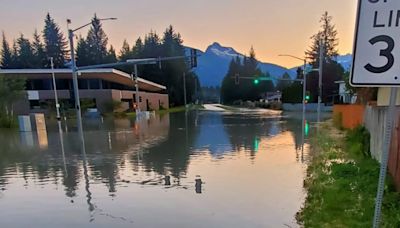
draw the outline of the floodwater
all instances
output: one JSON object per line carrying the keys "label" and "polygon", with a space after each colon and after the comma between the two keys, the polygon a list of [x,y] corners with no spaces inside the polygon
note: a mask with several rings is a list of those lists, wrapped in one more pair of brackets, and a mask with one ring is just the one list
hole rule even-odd
{"label": "floodwater", "polygon": [[308,144],[302,151],[302,119],[285,116],[270,116],[263,114],[194,111],[153,117],[138,121],[126,119],[85,120],[85,151],[80,145],[73,122],[62,124],[62,134],[55,123],[50,123],[46,132],[24,133],[13,131],[0,131],[0,227],[188,227],[296,227],[295,214],[301,208],[305,195],[303,187],[308,149]]}

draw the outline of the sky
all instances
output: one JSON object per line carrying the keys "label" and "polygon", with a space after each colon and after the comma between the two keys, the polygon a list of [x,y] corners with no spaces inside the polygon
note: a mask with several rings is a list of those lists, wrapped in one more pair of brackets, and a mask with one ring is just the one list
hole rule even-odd
{"label": "sky", "polygon": [[[125,38],[131,45],[139,36],[143,36],[152,29],[161,35],[167,26],[172,25],[181,34],[184,41],[184,45],[204,50],[214,42],[218,42],[222,45],[232,47],[245,55],[253,45],[259,60],[289,67],[301,65],[299,60],[277,56],[281,54],[287,54],[303,57],[305,51],[311,44],[310,37],[318,31],[320,17],[327,10],[332,17],[338,32],[340,54],[346,54],[352,52],[357,0],[153,0],[149,1],[145,0],[0,0],[0,30],[5,32],[8,40],[16,39],[21,33],[30,38],[35,29],[42,30],[46,13],[50,13],[62,30],[66,33],[66,18],[72,19],[72,27],[77,27],[90,21],[95,12],[100,18],[117,17],[117,21],[107,21],[103,23],[105,31],[109,38],[109,43],[119,50]],[[87,30],[82,30],[82,35],[86,36]]]}

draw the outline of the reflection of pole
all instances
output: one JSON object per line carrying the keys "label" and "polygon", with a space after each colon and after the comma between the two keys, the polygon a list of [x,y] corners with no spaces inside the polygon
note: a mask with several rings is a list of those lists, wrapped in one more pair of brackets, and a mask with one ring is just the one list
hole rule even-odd
{"label": "reflection of pole", "polygon": [[186,74],[187,73],[183,72],[183,82],[184,96],[184,103],[185,107],[187,106],[187,102],[186,91]]}
{"label": "reflection of pole", "polygon": [[319,62],[319,73],[318,90],[318,107],[317,114],[318,124],[320,121],[321,110],[322,94],[322,79],[323,69],[324,59],[323,61],[324,55],[324,48],[323,46],[324,44],[322,40],[320,40],[320,45]]}
{"label": "reflection of pole", "polygon": [[74,35],[72,30],[69,30],[70,50],[71,59],[72,67],[72,75],[74,92],[75,100],[75,105],[77,120],[78,133],[81,141],[81,144],[84,145],[84,141],[83,130],[81,112],[80,104],[79,91],[77,75],[77,70],[75,58],[74,47],[73,39]]}
{"label": "reflection of pole", "polygon": [[378,228],[380,223],[381,215],[381,210],[384,191],[385,186],[385,182],[387,170],[388,161],[392,132],[395,121],[396,108],[397,88],[393,87],[391,89],[390,102],[387,117],[385,129],[384,141],[382,145],[382,149],[381,162],[380,171],[376,201],[374,218],[373,225],[374,228]]}
{"label": "reflection of pole", "polygon": [[65,175],[68,176],[68,174],[66,166],[65,150],[64,146],[63,133],[61,124],[61,120],[58,120],[58,125],[59,133],[61,148],[63,163],[64,167]]}
{"label": "reflection of pole", "polygon": [[50,57],[51,68],[52,70],[52,75],[53,87],[55,99],[56,107],[57,116],[57,120],[60,120],[61,119],[60,114],[60,106],[58,100],[58,98],[57,89],[55,76],[54,69],[53,57]]}
{"label": "reflection of pole", "polygon": [[306,82],[307,84],[306,77],[306,59],[304,59],[303,74],[303,111],[302,109],[303,113],[303,117],[305,116],[306,108]]}
{"label": "reflection of pole", "polygon": [[137,115],[140,113],[140,109],[139,102],[140,104],[139,98],[139,94],[138,77],[138,71],[136,63],[134,66],[135,82],[135,91],[136,89],[135,95],[136,105],[136,109],[135,111]]}
{"label": "reflection of pole", "polygon": [[307,81],[306,76],[306,63],[307,65],[306,59],[304,59],[303,74],[303,102],[302,119],[302,144],[301,159],[302,163],[303,161],[304,150],[305,138],[305,125],[306,121],[305,117],[306,109],[306,85]]}

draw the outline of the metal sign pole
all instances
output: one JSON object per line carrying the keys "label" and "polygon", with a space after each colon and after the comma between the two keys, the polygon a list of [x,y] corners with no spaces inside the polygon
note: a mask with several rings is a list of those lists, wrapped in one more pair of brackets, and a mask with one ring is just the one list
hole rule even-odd
{"label": "metal sign pole", "polygon": [[397,88],[392,86],[391,91],[389,108],[387,113],[387,117],[384,136],[384,141],[382,145],[381,165],[376,200],[374,217],[373,224],[373,228],[378,228],[380,223],[381,217],[381,210],[384,191],[387,168],[389,155],[390,147],[392,132],[395,121],[396,108]]}

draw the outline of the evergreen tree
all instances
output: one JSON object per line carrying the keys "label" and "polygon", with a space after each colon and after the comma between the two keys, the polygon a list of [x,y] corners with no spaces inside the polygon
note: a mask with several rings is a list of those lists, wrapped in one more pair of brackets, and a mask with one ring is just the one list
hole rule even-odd
{"label": "evergreen tree", "polygon": [[92,19],[92,25],[88,32],[86,40],[87,44],[88,54],[88,61],[90,65],[106,63],[108,53],[107,48],[108,39],[102,27],[102,23],[96,15],[96,13]]}
{"label": "evergreen tree", "polygon": [[[252,79],[256,79],[258,77],[270,77],[268,72],[263,74],[258,67],[258,62],[256,58],[255,52],[253,48],[250,49],[249,57],[243,57],[243,61],[238,57],[237,57],[231,61],[228,72],[224,79],[222,83],[221,92],[221,98],[224,103],[232,103],[238,100],[247,101],[254,101],[260,98],[262,93],[270,92],[274,90],[274,86],[272,81],[261,81],[256,85]],[[242,77],[249,79],[240,79],[238,84],[235,83],[235,77],[237,73]]]}
{"label": "evergreen tree", "polygon": [[34,59],[33,49],[29,40],[24,37],[22,33],[19,38],[17,40],[18,49],[17,54],[17,60],[18,68],[34,68],[34,64],[32,60]]}
{"label": "evergreen tree", "polygon": [[20,68],[19,64],[18,53],[18,48],[17,41],[15,40],[13,40],[13,44],[12,55],[11,54],[12,60],[12,67],[10,68]]}
{"label": "evergreen tree", "polygon": [[128,43],[125,38],[125,41],[124,39],[123,44],[119,54],[118,59],[121,61],[126,61],[128,59],[132,59],[133,57],[133,53]]}
{"label": "evergreen tree", "polygon": [[45,67],[48,61],[47,60],[44,46],[42,42],[41,41],[40,36],[37,31],[36,29],[33,35],[33,44],[32,42],[33,53],[34,57],[32,61],[35,68],[40,68]]}
{"label": "evergreen tree", "polygon": [[85,66],[90,65],[89,54],[89,50],[88,45],[85,39],[81,36],[79,36],[76,49],[76,62],[77,66]]}
{"label": "evergreen tree", "polygon": [[309,50],[306,53],[307,58],[310,59],[312,64],[317,67],[319,63],[320,48],[323,44],[323,51],[324,61],[328,62],[334,60],[338,53],[338,45],[339,45],[337,36],[338,34],[334,24],[333,24],[331,15],[330,17],[327,11],[322,16],[320,20],[321,26],[321,30],[311,37],[313,43]]}
{"label": "evergreen tree", "polygon": [[289,87],[292,83],[292,81],[288,81],[292,78],[290,76],[286,71],[282,76],[281,78],[284,80],[278,80],[277,87],[276,85],[277,90],[281,91],[282,92],[285,88]]}
{"label": "evergreen tree", "polygon": [[111,45],[107,53],[106,59],[105,63],[114,63],[118,61],[117,58],[116,52],[113,46]]}
{"label": "evergreen tree", "polygon": [[68,54],[67,47],[67,42],[59,27],[54,21],[50,15],[49,12],[46,16],[45,21],[45,25],[43,31],[43,36],[45,47],[46,54],[48,58],[53,56],[54,67],[57,68],[63,68],[65,63],[66,55]]}
{"label": "evergreen tree", "polygon": [[143,53],[144,45],[142,40],[140,36],[136,41],[135,44],[136,45],[132,47],[132,53],[133,57],[137,58],[141,57],[142,53]]}
{"label": "evergreen tree", "polygon": [[[321,26],[321,30],[311,37],[312,45],[306,53],[306,55],[311,61],[313,68],[319,68],[319,62],[320,48],[323,44],[323,53],[324,58],[323,60],[322,89],[322,101],[326,103],[333,101],[333,97],[338,94],[338,85],[334,83],[336,80],[340,80],[345,71],[342,66],[335,61],[338,54],[338,43],[337,32],[332,21],[332,17],[325,11],[320,20]],[[311,94],[311,102],[317,102],[318,96],[318,90],[319,72],[312,72],[307,77],[307,89]]]}
{"label": "evergreen tree", "polygon": [[0,67],[4,69],[8,69],[13,68],[14,65],[13,60],[12,52],[10,48],[9,44],[6,39],[5,34],[3,31],[2,36],[2,43],[1,54],[1,58]]}

